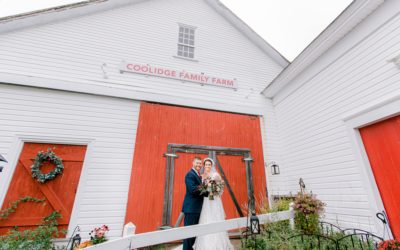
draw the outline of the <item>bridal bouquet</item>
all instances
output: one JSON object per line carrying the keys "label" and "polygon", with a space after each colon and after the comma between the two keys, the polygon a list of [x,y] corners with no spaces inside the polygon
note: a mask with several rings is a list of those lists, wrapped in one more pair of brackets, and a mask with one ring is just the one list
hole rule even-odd
{"label": "bridal bouquet", "polygon": [[214,196],[219,196],[222,194],[223,190],[225,184],[223,180],[214,180],[209,177],[205,179],[204,179],[201,185],[199,186],[200,194],[203,194],[208,192],[209,195],[208,196],[209,200],[214,200]]}

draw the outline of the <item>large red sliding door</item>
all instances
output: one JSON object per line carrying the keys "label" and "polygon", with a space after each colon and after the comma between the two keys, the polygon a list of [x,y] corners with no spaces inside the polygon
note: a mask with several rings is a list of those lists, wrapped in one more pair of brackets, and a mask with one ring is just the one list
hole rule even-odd
{"label": "large red sliding door", "polygon": [[[259,117],[197,109],[155,104],[141,103],[139,121],[129,193],[126,217],[126,222],[131,221],[136,224],[138,232],[154,231],[162,225],[164,204],[164,192],[166,177],[166,158],[162,155],[167,152],[168,144],[185,144],[215,146],[235,148],[247,148],[251,150],[251,155],[254,159],[252,170],[253,174],[254,193],[257,198],[266,196],[266,183]],[[218,157],[239,204],[244,207],[248,203],[245,167],[241,157],[224,155]],[[190,170],[194,154],[186,153],[179,153],[179,158],[175,159],[174,186],[171,197],[172,201],[172,212],[171,221],[173,225],[182,207],[182,203],[185,192],[184,179],[185,174]],[[237,210],[227,190],[223,196],[224,207],[228,218],[238,217]],[[203,158],[208,155],[199,155]]]}
{"label": "large red sliding door", "polygon": [[373,171],[376,182],[388,216],[392,231],[396,238],[400,240],[400,115],[360,129],[360,133]]}

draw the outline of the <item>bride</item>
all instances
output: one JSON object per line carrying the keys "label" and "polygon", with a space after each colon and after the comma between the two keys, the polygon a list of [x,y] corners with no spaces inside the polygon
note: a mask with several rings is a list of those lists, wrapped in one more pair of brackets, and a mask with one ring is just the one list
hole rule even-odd
{"label": "bride", "polygon": [[[220,233],[210,234],[206,235],[197,237],[195,243],[193,247],[196,250],[232,250],[234,249],[229,239],[227,232],[218,232]],[[225,220],[225,214],[221,198],[220,196],[214,196],[214,200],[210,200],[208,197],[204,197],[204,199],[200,216],[199,224],[203,224],[215,222]],[[221,177],[215,169],[214,162],[211,158],[206,158],[203,160],[204,168],[204,172],[201,179],[205,180],[210,177],[212,180],[221,181]]]}

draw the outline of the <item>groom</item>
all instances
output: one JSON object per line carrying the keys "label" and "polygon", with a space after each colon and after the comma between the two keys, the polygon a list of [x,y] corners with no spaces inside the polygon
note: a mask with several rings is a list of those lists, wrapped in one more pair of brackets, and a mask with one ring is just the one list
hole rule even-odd
{"label": "groom", "polygon": [[[186,194],[184,199],[182,211],[185,215],[184,222],[184,226],[188,226],[198,224],[202,207],[203,201],[203,197],[206,195],[201,195],[198,188],[202,181],[200,173],[200,170],[202,166],[202,162],[201,158],[196,156],[193,160],[192,165],[192,169],[186,174],[185,178],[186,190]],[[193,246],[195,242],[195,238],[190,238],[183,241],[183,250],[193,250],[192,245]]]}

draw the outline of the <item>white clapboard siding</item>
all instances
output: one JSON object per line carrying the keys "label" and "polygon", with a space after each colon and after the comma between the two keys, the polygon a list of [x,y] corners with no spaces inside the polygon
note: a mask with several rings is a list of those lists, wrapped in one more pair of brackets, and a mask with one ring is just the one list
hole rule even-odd
{"label": "white clapboard siding", "polygon": [[[21,135],[27,136],[63,138],[92,138],[91,151],[85,159],[85,168],[79,184],[83,189],[78,191],[75,201],[77,205],[74,209],[72,216],[74,225],[70,225],[71,230],[78,224],[82,230],[82,235],[87,235],[90,230],[101,224],[106,224],[110,226],[110,237],[121,237],[126,209],[127,197],[132,164],[139,108],[139,102],[130,100],[58,91],[12,85],[0,84],[0,153],[9,159],[15,157],[9,154],[17,137]],[[5,174],[3,171],[0,179],[3,183]],[[12,166],[6,166],[6,170]]]}
{"label": "white clapboard siding", "polygon": [[[263,151],[265,166],[265,170],[267,182],[267,188],[268,196],[271,197],[271,195],[285,195],[289,192],[286,185],[285,176],[281,174],[277,175],[272,175],[270,164],[272,161],[280,165],[282,164],[282,160],[280,148],[280,140],[279,129],[277,125],[275,112],[270,101],[266,107],[264,116],[260,118],[262,139],[263,145]],[[281,166],[279,171],[285,171]]]}
{"label": "white clapboard siding", "polygon": [[[297,193],[299,176],[304,179],[307,189],[312,191],[327,204],[326,213],[326,220],[348,227],[364,228],[368,230],[377,230],[374,224],[376,220],[371,212],[371,206],[366,187],[366,180],[362,174],[362,166],[358,165],[352,147],[352,143],[343,120],[345,114],[353,112],[364,105],[382,99],[394,92],[400,90],[400,71],[394,64],[386,61],[399,54],[400,48],[400,15],[396,15],[377,29],[371,30],[369,36],[359,37],[359,41],[344,54],[343,44],[356,37],[359,29],[367,29],[362,26],[374,21],[380,22],[375,14],[369,17],[361,23],[359,27],[353,30],[350,37],[344,38],[298,77],[291,82],[291,86],[283,90],[274,98],[275,112],[279,129],[281,153],[284,157],[284,162],[282,167],[283,181],[279,186],[286,185],[289,192]],[[317,70],[319,60],[326,62],[336,55],[342,55],[330,63],[328,67]],[[394,4],[395,1],[383,4]]]}
{"label": "white clapboard siding", "polygon": [[[268,101],[259,92],[282,70],[282,66],[272,59],[204,1],[192,0],[158,0],[156,1],[145,1],[110,10],[72,19],[0,34],[0,81],[2,73],[7,74],[41,77],[51,79],[66,79],[76,83],[122,90],[139,100],[143,99],[158,102],[167,102],[182,105],[202,107],[235,112],[258,113]],[[180,70],[231,79],[236,78],[239,85],[238,91],[224,88],[180,81],[132,74],[128,73],[120,74],[118,68],[121,60]],[[195,61],[176,58],[179,23],[195,26]],[[104,90],[102,94],[111,95],[111,91]],[[103,77],[102,64],[107,76]],[[68,89],[79,92],[82,88]],[[28,84],[35,84],[31,80]],[[140,95],[140,93],[153,95]]]}

